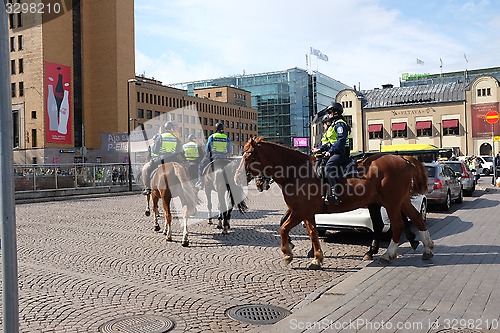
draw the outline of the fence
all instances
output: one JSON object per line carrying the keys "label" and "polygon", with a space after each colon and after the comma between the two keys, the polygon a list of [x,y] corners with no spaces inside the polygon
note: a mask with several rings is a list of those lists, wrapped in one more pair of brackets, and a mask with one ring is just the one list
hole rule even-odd
{"label": "fence", "polygon": [[[79,164],[60,164],[54,165],[48,164],[38,165],[34,164],[28,165],[14,165],[15,191],[30,191],[54,189],[63,189],[88,187],[113,186],[123,186],[128,185],[128,164],[119,163],[105,164],[100,163],[96,164],[88,163],[83,163]],[[142,164],[132,164],[132,185],[139,181]]]}

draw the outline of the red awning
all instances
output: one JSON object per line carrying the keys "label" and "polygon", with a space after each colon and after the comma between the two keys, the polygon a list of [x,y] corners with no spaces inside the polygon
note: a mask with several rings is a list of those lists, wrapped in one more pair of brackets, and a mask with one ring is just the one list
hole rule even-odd
{"label": "red awning", "polygon": [[442,127],[445,128],[451,128],[458,127],[458,119],[451,119],[447,120],[443,120],[442,123]]}
{"label": "red awning", "polygon": [[392,130],[395,131],[400,130],[404,130],[406,129],[407,123],[405,122],[400,122],[398,123],[392,123]]}
{"label": "red awning", "polygon": [[382,129],[383,125],[381,124],[372,124],[368,125],[368,132],[378,132],[382,131]]}
{"label": "red awning", "polygon": [[417,130],[424,129],[430,129],[432,126],[432,121],[417,121],[416,124],[416,128]]}

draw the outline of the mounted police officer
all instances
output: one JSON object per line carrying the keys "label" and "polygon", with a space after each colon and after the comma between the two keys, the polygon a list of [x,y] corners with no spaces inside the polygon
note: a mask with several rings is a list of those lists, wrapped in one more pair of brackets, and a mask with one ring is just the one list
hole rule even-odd
{"label": "mounted police officer", "polygon": [[188,173],[190,178],[195,176],[197,173],[199,162],[203,155],[203,151],[201,146],[195,142],[195,137],[192,133],[188,138],[188,142],[183,145],[183,149],[185,158],[187,162],[187,167]]}
{"label": "mounted police officer", "polygon": [[[316,154],[315,153],[316,159],[316,172],[318,176],[323,178],[324,172],[324,167],[328,159],[328,158],[323,155],[324,154],[320,152]],[[330,127],[332,120],[331,116],[327,114],[325,115],[324,115],[321,121],[323,125],[323,135],[321,139],[321,144],[323,145],[329,142],[327,135],[328,131]]]}
{"label": "mounted police officer", "polygon": [[142,176],[144,187],[142,194],[147,195],[151,193],[150,180],[152,172],[161,164],[169,162],[182,162],[184,159],[183,154],[182,143],[174,133],[174,123],[168,121],[164,126],[161,134],[157,134],[154,138],[154,142],[151,151],[151,160],[144,165],[142,169]]}
{"label": "mounted police officer", "polygon": [[232,145],[230,140],[228,136],[223,132],[224,128],[223,123],[217,123],[215,128],[216,130],[208,139],[206,145],[205,155],[200,164],[198,170],[198,178],[199,180],[195,187],[202,189],[204,185],[202,175],[205,167],[208,163],[213,161],[215,159],[225,159],[232,154]]}
{"label": "mounted police officer", "polygon": [[343,108],[341,104],[337,102],[333,102],[326,110],[328,115],[331,119],[332,123],[328,128],[325,134],[326,143],[322,144],[320,147],[313,149],[313,153],[325,151],[325,156],[328,160],[325,167],[325,171],[328,182],[330,186],[330,190],[324,198],[326,203],[331,203],[336,205],[340,205],[340,200],[335,190],[337,182],[342,175],[341,167],[346,165],[349,160],[350,149],[351,131],[349,126],[343,117]]}

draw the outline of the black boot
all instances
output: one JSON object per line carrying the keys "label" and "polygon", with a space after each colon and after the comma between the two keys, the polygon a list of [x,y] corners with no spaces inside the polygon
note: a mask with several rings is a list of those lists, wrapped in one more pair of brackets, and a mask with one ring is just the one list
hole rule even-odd
{"label": "black boot", "polygon": [[147,195],[151,194],[151,189],[149,183],[150,185],[151,178],[151,174],[152,166],[150,165],[147,169],[145,175],[146,173],[146,176],[144,180],[144,188],[142,192],[143,195]]}
{"label": "black boot", "polygon": [[335,190],[336,184],[336,179],[333,179],[329,178],[328,181],[330,185],[330,188],[327,194],[323,197],[325,204],[332,204],[336,206],[340,205],[341,202],[339,197],[337,195]]}

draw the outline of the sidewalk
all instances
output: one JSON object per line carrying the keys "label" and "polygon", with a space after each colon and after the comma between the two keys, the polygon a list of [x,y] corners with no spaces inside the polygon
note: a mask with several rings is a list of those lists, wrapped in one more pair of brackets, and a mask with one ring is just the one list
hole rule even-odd
{"label": "sidewalk", "polygon": [[458,209],[429,227],[435,246],[433,260],[421,261],[422,247],[413,252],[407,243],[399,247],[398,260],[388,265],[384,265],[375,260],[340,283],[329,289],[317,299],[272,326],[261,326],[249,332],[441,332],[500,332],[500,189],[492,187],[489,182],[481,184],[481,196],[466,202]]}

